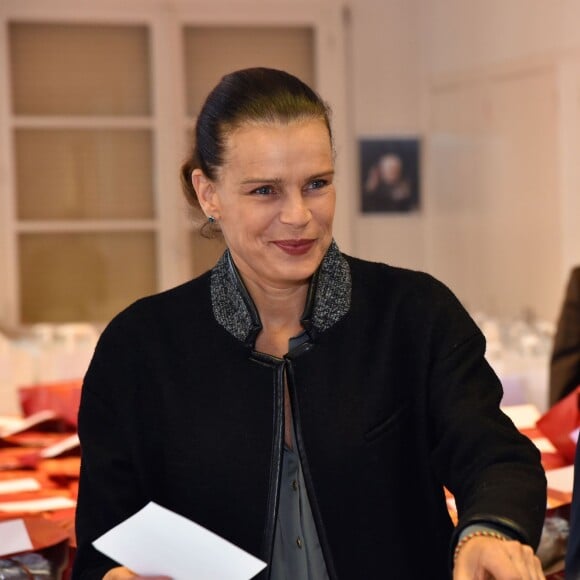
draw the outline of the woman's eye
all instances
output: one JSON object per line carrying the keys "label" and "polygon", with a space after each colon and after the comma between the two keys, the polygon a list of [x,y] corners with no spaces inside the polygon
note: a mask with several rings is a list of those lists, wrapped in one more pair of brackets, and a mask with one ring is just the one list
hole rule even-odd
{"label": "woman's eye", "polygon": [[328,181],[323,179],[317,179],[312,181],[308,184],[307,189],[312,190],[320,189],[324,187],[328,184]]}
{"label": "woman's eye", "polygon": [[260,196],[264,196],[272,194],[274,192],[272,187],[270,186],[262,186],[252,190],[252,193],[257,195]]}

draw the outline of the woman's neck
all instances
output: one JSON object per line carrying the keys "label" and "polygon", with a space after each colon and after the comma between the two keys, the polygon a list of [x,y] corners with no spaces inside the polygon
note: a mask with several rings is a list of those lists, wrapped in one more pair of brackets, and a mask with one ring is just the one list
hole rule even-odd
{"label": "woman's neck", "polygon": [[275,328],[295,325],[299,325],[301,316],[304,309],[308,288],[308,282],[298,285],[281,288],[269,287],[246,280],[244,280],[247,288],[259,313],[263,327]]}
{"label": "woman's neck", "polygon": [[309,284],[308,282],[298,285],[281,288],[273,288],[244,279],[247,289],[251,296],[258,311],[262,325],[262,332],[257,336],[256,346],[257,350],[280,357],[288,351],[288,342],[290,338],[299,334],[303,329],[300,321],[305,305]]}

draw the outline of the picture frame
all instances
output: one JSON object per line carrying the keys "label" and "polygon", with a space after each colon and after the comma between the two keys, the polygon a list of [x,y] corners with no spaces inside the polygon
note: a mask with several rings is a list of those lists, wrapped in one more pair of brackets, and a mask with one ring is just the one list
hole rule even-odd
{"label": "picture frame", "polygon": [[362,213],[385,213],[406,214],[418,212],[420,208],[420,155],[421,145],[419,137],[378,137],[359,139],[360,171],[360,208]]}

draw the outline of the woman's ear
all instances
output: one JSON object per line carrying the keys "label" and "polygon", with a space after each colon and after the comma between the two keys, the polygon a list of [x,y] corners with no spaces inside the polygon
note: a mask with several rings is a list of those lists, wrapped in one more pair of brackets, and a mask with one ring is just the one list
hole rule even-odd
{"label": "woman's ear", "polygon": [[200,169],[194,169],[191,176],[192,183],[202,210],[207,217],[219,218],[219,201],[217,197],[213,181],[208,178]]}

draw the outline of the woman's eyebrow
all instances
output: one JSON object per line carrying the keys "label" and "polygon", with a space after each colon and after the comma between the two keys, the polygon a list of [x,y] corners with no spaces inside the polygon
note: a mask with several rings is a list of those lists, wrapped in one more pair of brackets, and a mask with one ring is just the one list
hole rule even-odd
{"label": "woman's eyebrow", "polygon": [[[241,185],[262,184],[268,183],[269,184],[279,185],[283,183],[283,180],[280,178],[267,178],[252,177],[241,180]],[[309,181],[317,178],[333,176],[336,170],[332,169],[328,169],[328,170],[315,173],[307,177],[305,181]]]}
{"label": "woman's eyebrow", "polygon": [[334,175],[335,174],[335,170],[334,169],[330,169],[322,172],[318,172],[314,174],[307,178],[307,180],[310,180],[323,177],[329,177]]}
{"label": "woman's eyebrow", "polygon": [[243,185],[254,184],[260,184],[267,183],[274,184],[278,185],[282,183],[282,179],[278,178],[249,178],[241,181],[242,186]]}

